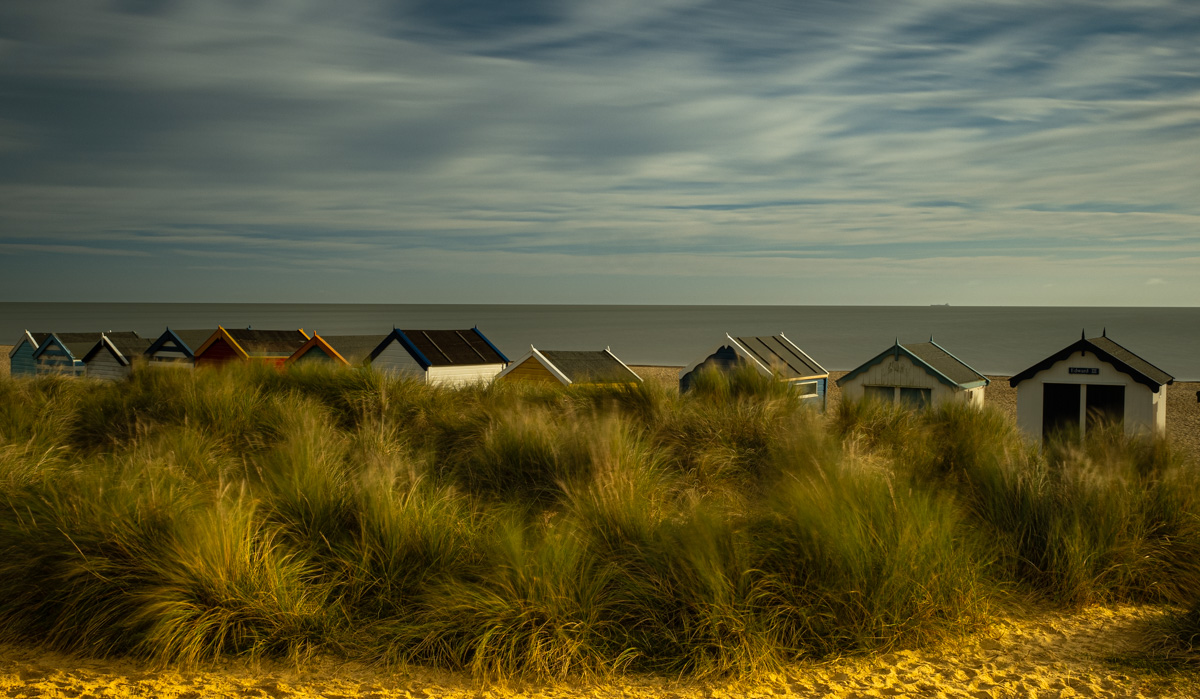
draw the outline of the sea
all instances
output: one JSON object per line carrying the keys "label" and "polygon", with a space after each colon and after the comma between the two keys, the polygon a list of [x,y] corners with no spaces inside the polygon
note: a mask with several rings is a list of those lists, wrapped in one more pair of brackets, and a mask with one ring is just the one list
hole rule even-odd
{"label": "sea", "polygon": [[540,349],[597,350],[608,347],[627,364],[683,366],[701,357],[729,335],[769,335],[783,333],[829,371],[851,370],[898,341],[902,344],[932,340],[983,374],[1010,376],[1079,339],[1104,334],[1181,381],[1200,381],[1200,308],[1076,307],[844,306],[557,305],[96,303],[0,303],[0,344],[13,344],[24,330],[68,332],[132,330],[153,339],[167,328],[253,327],[259,329],[303,329],[325,335],[388,333],[392,328],[425,329],[478,327],[510,360],[522,356],[532,344]]}

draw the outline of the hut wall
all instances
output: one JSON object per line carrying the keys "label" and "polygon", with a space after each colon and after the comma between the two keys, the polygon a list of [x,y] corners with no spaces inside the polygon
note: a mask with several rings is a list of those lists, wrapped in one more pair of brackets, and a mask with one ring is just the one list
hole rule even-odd
{"label": "hut wall", "polygon": [[543,383],[562,383],[559,379],[535,358],[531,356],[509,371],[505,376],[504,380],[529,381]]}
{"label": "hut wall", "polygon": [[[1080,399],[1080,434],[1086,433],[1086,386],[1124,386],[1124,432],[1129,435],[1164,431],[1166,426],[1166,386],[1161,386],[1157,392],[1103,361],[1092,352],[1076,352],[1067,358],[1023,381],[1017,386],[1017,424],[1025,434],[1034,439],[1042,439],[1044,383],[1082,385]],[[1097,374],[1070,374],[1070,368],[1097,369]]]}
{"label": "hut wall", "polygon": [[37,374],[37,365],[33,357],[33,353],[37,348],[32,346],[27,339],[23,339],[20,344],[16,347],[10,358],[10,375],[14,377],[23,376],[32,376]]}
{"label": "hut wall", "polygon": [[130,366],[121,364],[114,355],[106,349],[101,349],[86,365],[86,377],[108,380],[121,380],[130,376]]}
{"label": "hut wall", "polygon": [[[969,400],[962,389],[948,385],[929,373],[921,366],[912,361],[907,355],[901,354],[897,356],[889,356],[841,386],[843,398],[847,400],[859,400],[863,398],[866,386],[878,386],[898,388],[917,388],[930,390],[931,405],[936,406],[951,400]],[[899,402],[899,390],[894,390],[894,401]]]}
{"label": "hut wall", "polygon": [[306,352],[295,359],[294,363],[339,363],[318,345],[313,345]]}
{"label": "hut wall", "polygon": [[194,364],[193,358],[174,341],[168,341],[152,353],[146,355],[149,365],[161,367],[182,367],[191,368]]}
{"label": "hut wall", "polygon": [[37,374],[60,374],[76,376],[82,374],[85,369],[82,362],[74,359],[72,355],[61,345],[52,341],[37,358]]}
{"label": "hut wall", "polygon": [[427,379],[429,383],[452,387],[491,382],[506,366],[502,364],[485,364],[483,365],[448,366],[438,366],[430,367],[427,372]]}
{"label": "hut wall", "polygon": [[198,367],[208,367],[219,366],[231,361],[240,359],[240,355],[230,346],[224,338],[218,338],[200,355],[195,358],[195,365]]}
{"label": "hut wall", "polygon": [[371,361],[371,366],[377,370],[386,373],[396,375],[403,375],[424,381],[427,377],[424,369],[400,343],[393,339],[384,350]]}

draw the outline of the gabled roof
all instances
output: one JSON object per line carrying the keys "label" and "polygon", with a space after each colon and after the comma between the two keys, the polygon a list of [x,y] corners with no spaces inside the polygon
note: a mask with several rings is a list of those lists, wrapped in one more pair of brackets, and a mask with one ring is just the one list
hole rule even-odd
{"label": "gabled roof", "polygon": [[744,336],[736,337],[726,334],[724,341],[684,368],[680,372],[681,377],[689,373],[724,347],[729,347],[743,360],[750,363],[760,372],[767,375],[777,376],[785,380],[827,377],[829,372],[781,333],[774,336]]}
{"label": "gabled roof", "polygon": [[1160,386],[1173,384],[1172,376],[1107,337],[1105,332],[1101,337],[1083,338],[1010,378],[1010,385],[1015,388],[1020,382],[1030,378],[1058,362],[1066,359],[1076,352],[1093,352],[1097,357],[1113,366],[1118,370],[1157,392]]}
{"label": "gabled roof", "polygon": [[944,384],[963,389],[969,389],[988,385],[991,381],[930,339],[930,342],[901,345],[897,342],[890,348],[882,352],[837,380],[837,384],[841,386],[889,357],[907,356],[914,364]]}
{"label": "gabled roof", "polygon": [[462,330],[409,330],[393,329],[368,355],[372,361],[386,349],[391,342],[399,342],[424,370],[432,366],[463,366],[487,364],[507,364],[509,360],[476,328]]}
{"label": "gabled roof", "polygon": [[151,340],[134,335],[130,337],[128,333],[116,333],[112,335],[102,334],[100,340],[83,356],[82,361],[88,364],[100,351],[107,350],[123,366],[128,366],[133,358],[143,353],[149,347]]}
{"label": "gabled roof", "polygon": [[375,334],[371,335],[322,335],[321,338],[347,362],[352,365],[361,364],[384,339],[384,335]]}
{"label": "gabled roof", "polygon": [[379,335],[338,335],[323,336],[315,333],[312,338],[289,357],[288,361],[293,362],[299,359],[314,347],[318,347],[328,356],[347,365],[356,365],[361,364],[374,348],[378,346],[385,336]]}
{"label": "gabled roof", "polygon": [[311,338],[301,330],[275,330],[229,329],[219,326],[217,330],[194,352],[194,356],[199,356],[219,339],[224,339],[241,358],[258,357],[289,357]]}
{"label": "gabled roof", "polygon": [[50,333],[42,332],[32,332],[25,330],[23,334],[12,347],[9,353],[9,358],[13,357],[23,342],[28,342],[32,350],[36,350]]}
{"label": "gabled roof", "polygon": [[215,333],[217,329],[189,329],[173,330],[168,327],[144,352],[148,355],[152,355],[160,350],[168,341],[173,341],[185,350],[188,355],[193,357],[200,346]]}
{"label": "gabled roof", "polygon": [[642,382],[641,378],[611,352],[608,348],[599,351],[539,350],[531,346],[530,352],[511,366],[517,366],[531,355],[566,384],[612,384]]}
{"label": "gabled roof", "polygon": [[79,360],[92,349],[104,334],[115,340],[121,340],[139,337],[136,332],[128,331],[103,333],[97,332],[61,333],[50,333],[40,344],[33,355],[36,359],[52,344],[57,344],[65,349],[74,360]]}

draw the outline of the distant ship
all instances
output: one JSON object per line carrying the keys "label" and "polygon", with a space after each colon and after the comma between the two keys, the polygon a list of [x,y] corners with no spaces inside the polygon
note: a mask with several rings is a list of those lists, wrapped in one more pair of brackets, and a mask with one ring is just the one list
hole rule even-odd
{"label": "distant ship", "polygon": [[931,307],[948,307],[951,305],[948,303],[944,303],[940,304],[930,304]]}

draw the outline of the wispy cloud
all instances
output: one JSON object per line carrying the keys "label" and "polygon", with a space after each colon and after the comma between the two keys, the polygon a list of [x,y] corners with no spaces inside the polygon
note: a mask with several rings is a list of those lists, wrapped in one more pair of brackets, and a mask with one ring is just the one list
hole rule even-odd
{"label": "wispy cloud", "polygon": [[[359,282],[338,286],[349,300],[369,300],[384,283],[398,285],[411,300],[492,300],[497,284],[513,292],[507,300],[605,301],[569,275],[601,273],[608,281],[658,275],[672,279],[670,292],[637,282],[643,300],[752,301],[807,260],[823,282],[779,301],[830,303],[858,295],[895,298],[896,280],[931,283],[931,259],[972,266],[987,283],[944,289],[948,301],[1028,302],[1014,278],[1066,287],[1064,273],[1094,294],[1081,303],[1193,303],[1200,281],[1147,285],[1144,271],[1196,253],[1200,216],[1194,155],[1200,148],[1200,8],[1192,2],[958,2],[939,0],[727,4],[697,0],[490,3],[270,2],[245,5],[207,2],[87,4],[47,1],[0,5],[0,246],[25,258],[18,273],[1,275],[0,287],[10,299],[27,292],[29,279],[55,269],[55,256],[81,250],[225,265],[252,257],[278,289],[304,294],[303,275],[358,269]],[[448,269],[485,281],[431,287],[421,270]],[[85,269],[75,279],[79,289],[95,286]],[[130,259],[123,273],[138,275],[138,261]],[[1144,296],[1156,286],[1171,297]]]}

